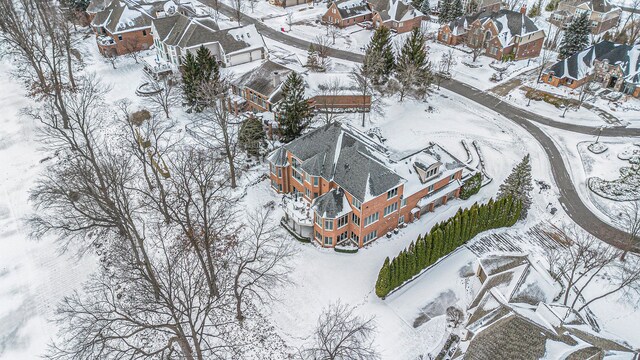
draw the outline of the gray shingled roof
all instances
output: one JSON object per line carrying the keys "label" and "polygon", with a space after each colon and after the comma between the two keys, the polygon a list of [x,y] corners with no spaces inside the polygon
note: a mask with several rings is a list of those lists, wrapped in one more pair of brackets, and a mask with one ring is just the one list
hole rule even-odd
{"label": "gray shingled roof", "polygon": [[410,3],[406,3],[401,0],[371,0],[370,3],[374,10],[379,13],[383,21],[391,20],[398,21],[409,19],[425,15],[414,8]]}
{"label": "gray shingled roof", "polygon": [[312,175],[335,181],[337,185],[361,201],[380,195],[404,182],[404,179],[387,167],[376,155],[371,147],[359,138],[363,135],[356,134],[339,123],[333,123],[317,129],[291,142],[284,147],[300,160],[302,169]]}
{"label": "gray shingled roof", "polygon": [[286,151],[285,147],[280,147],[269,154],[267,158],[268,161],[275,166],[288,166]]}
{"label": "gray shingled roof", "polygon": [[189,48],[220,41],[219,28],[213,19],[201,18],[195,19],[191,19],[186,16],[179,14],[171,16],[157,19],[153,21],[157,34],[161,41],[170,46],[176,46],[182,48]]}
{"label": "gray shingled roof", "polygon": [[157,12],[163,10],[164,5],[167,1],[144,2],[137,5],[131,5],[123,1],[114,0],[102,10],[97,12],[92,22],[92,26],[100,26],[105,28],[109,33],[113,34],[125,32],[130,30],[139,29],[150,27],[153,20]]}
{"label": "gray shingled roof", "polygon": [[344,205],[344,200],[345,198],[343,193],[337,189],[332,189],[332,190],[322,195],[314,200],[312,205],[315,212],[324,218],[335,218],[342,213]]}
{"label": "gray shingled roof", "polygon": [[369,14],[372,12],[367,1],[365,0],[343,0],[335,2],[342,19],[346,19],[358,16]]}
{"label": "gray shingled roof", "polygon": [[558,62],[547,69],[544,73],[549,73],[553,72],[553,75],[560,78],[568,78],[578,80],[583,78],[592,72],[595,60],[603,61],[607,61],[611,64],[617,64],[622,68],[626,81],[636,84],[640,83],[640,45],[631,46],[618,44],[608,41],[603,41],[591,46],[586,49]]}
{"label": "gray shingled roof", "polygon": [[498,34],[503,33],[503,29],[506,24],[509,37],[531,33],[539,30],[533,21],[525,15],[518,12],[505,9],[500,10],[495,12],[489,11],[485,11],[466,16],[463,16],[455,19],[448,24],[451,30],[458,28],[464,28],[465,30],[475,21],[479,19],[482,24],[490,20],[494,22],[498,30]]}
{"label": "gray shingled roof", "polygon": [[[281,87],[287,75],[293,70],[269,60],[266,60],[259,66],[253,70],[243,75],[233,82],[236,86],[241,87],[248,88],[256,92],[266,96],[270,99],[271,103],[276,103],[282,98]],[[278,80],[274,81],[274,76],[278,76]]]}

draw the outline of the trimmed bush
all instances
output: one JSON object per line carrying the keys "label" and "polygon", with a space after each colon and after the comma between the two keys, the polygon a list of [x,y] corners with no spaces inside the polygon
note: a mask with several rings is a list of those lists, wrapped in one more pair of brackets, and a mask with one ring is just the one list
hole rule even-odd
{"label": "trimmed bush", "polygon": [[403,250],[393,259],[386,259],[379,273],[375,288],[377,296],[383,298],[406,281],[410,279],[481,232],[492,229],[503,227],[509,227],[515,224],[519,218],[522,207],[520,201],[509,196],[495,201],[491,199],[488,203],[480,205],[476,203],[469,208],[459,210],[455,215],[444,222],[434,225],[429,232],[410,244],[408,248]]}
{"label": "trimmed bush", "polygon": [[480,173],[476,173],[464,182],[460,192],[460,198],[464,200],[469,199],[473,195],[477,194],[480,190],[482,181],[482,177]]}

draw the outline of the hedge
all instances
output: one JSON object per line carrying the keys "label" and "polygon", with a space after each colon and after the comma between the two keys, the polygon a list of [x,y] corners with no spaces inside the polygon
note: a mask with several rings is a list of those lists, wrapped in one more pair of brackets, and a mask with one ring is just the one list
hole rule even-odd
{"label": "hedge", "polygon": [[480,205],[476,203],[469,208],[459,209],[456,215],[441,223],[434,225],[428,234],[421,236],[407,248],[403,250],[393,259],[386,258],[378,276],[375,287],[376,294],[382,298],[432,264],[481,232],[492,229],[511,226],[517,222],[522,208],[520,201],[509,196],[496,201],[492,199],[487,203]]}
{"label": "hedge", "polygon": [[481,187],[482,181],[482,175],[478,172],[465,181],[461,188],[459,197],[465,200],[478,193]]}

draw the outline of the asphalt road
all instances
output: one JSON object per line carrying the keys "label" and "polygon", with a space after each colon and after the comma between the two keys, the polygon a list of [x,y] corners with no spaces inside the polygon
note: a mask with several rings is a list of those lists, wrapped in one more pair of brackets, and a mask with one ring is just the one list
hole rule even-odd
{"label": "asphalt road", "polygon": [[[553,140],[538,127],[532,123],[536,123],[568,131],[585,134],[597,135],[601,128],[566,123],[547,118],[509,104],[491,94],[450,78],[442,82],[440,86],[492,110],[521,126],[541,144],[549,159],[553,176],[559,189],[559,201],[570,218],[581,227],[598,238],[610,244],[617,246],[628,238],[628,234],[600,220],[581,200],[567,170],[560,153]],[[281,43],[305,50],[309,48],[310,42],[291,36],[267,26],[259,20],[244,15],[240,21],[244,24],[254,24],[258,30],[263,36]],[[640,129],[629,129],[621,127],[603,129],[601,135],[608,137],[623,137],[640,136]],[[363,55],[333,48],[330,53],[331,57],[354,62],[362,62]],[[235,18],[233,9],[225,4],[219,3],[220,12],[231,18]],[[214,7],[214,0],[200,0],[209,6]]]}

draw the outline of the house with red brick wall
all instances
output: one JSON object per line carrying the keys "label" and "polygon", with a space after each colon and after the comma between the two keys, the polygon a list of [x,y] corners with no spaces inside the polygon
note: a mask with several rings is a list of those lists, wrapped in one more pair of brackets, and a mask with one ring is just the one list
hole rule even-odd
{"label": "house with red brick wall", "polygon": [[[248,111],[256,113],[271,112],[273,116],[267,116],[266,120],[274,120],[265,125],[270,133],[277,127],[277,118],[278,106],[283,97],[282,86],[291,72],[296,70],[267,59],[259,66],[234,80],[231,85],[231,108],[237,113]],[[371,107],[371,94],[363,96],[350,78],[348,73],[309,73],[298,71],[305,81],[305,94],[312,109],[317,112],[325,112],[369,111]]]}
{"label": "house with red brick wall", "polygon": [[411,3],[400,0],[369,0],[370,5],[373,10],[373,14],[372,21],[375,28],[382,26],[386,27],[398,33],[410,32],[413,28],[420,27],[423,20],[427,20],[429,17],[413,7]]}
{"label": "house with red brick wall", "polygon": [[335,122],[314,130],[283,146],[269,155],[271,185],[275,192],[282,193],[286,203],[283,224],[298,236],[312,239],[322,247],[331,247],[347,245],[362,247],[378,238],[420,218],[454,198],[458,197],[463,180],[475,173],[441,147],[432,143],[428,147],[408,156],[390,155],[386,148],[355,128]]}
{"label": "house with red brick wall", "polygon": [[342,28],[367,21],[370,21],[373,15],[373,11],[366,0],[343,0],[339,1],[335,1],[331,2],[326,12],[322,17],[322,22]]}
{"label": "house with red brick wall", "polygon": [[609,41],[602,41],[591,46],[586,49],[558,62],[545,70],[541,78],[542,81],[554,86],[565,86],[575,89],[590,81],[598,83],[604,88],[608,88],[635,97],[640,97],[640,45],[633,46],[613,43]]}
{"label": "house with red brick wall", "polygon": [[269,0],[269,3],[272,5],[286,8],[287,7],[305,4],[311,4],[313,0]]}
{"label": "house with red brick wall", "polygon": [[115,56],[148,49],[153,45],[153,38],[151,34],[151,26],[153,19],[166,12],[165,4],[172,6],[174,2],[162,1],[138,3],[133,3],[121,0],[112,0],[114,1],[95,4],[93,9],[97,10],[102,7],[97,5],[107,4],[104,8],[94,13],[91,23],[91,27],[96,36],[97,46],[103,56]]}
{"label": "house with red brick wall", "polygon": [[541,51],[545,36],[544,31],[540,29],[524,13],[503,9],[496,12],[484,12],[458,18],[440,27],[437,40],[450,45],[457,45],[463,43],[472,48],[484,48],[483,54],[498,60],[509,59],[517,60],[538,57]]}
{"label": "house with red brick wall", "polygon": [[322,21],[328,24],[332,24],[339,27],[344,27],[368,21],[372,21],[373,27],[384,26],[399,33],[411,31],[415,27],[421,26],[421,21],[429,19],[426,15],[414,8],[411,3],[400,0],[341,0],[343,1],[332,2],[327,11],[322,17]]}
{"label": "house with red brick wall", "polygon": [[605,0],[563,0],[558,3],[558,7],[550,16],[549,21],[557,26],[565,28],[576,18],[586,13],[589,17],[590,27],[592,34],[600,34],[610,29],[615,27],[618,23],[622,14],[621,8],[616,6]]}

